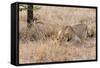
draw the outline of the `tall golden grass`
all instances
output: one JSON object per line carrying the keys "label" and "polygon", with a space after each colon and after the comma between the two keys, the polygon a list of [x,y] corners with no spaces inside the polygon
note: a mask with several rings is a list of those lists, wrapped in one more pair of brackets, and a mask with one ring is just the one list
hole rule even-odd
{"label": "tall golden grass", "polygon": [[96,11],[95,9],[81,8],[72,8],[68,7],[66,8],[58,7],[42,6],[38,11],[34,12],[33,11],[34,16],[39,15],[36,17],[39,17],[39,20],[43,22],[43,24],[39,23],[33,23],[32,27],[29,30],[27,27],[27,12],[26,10],[19,12],[19,39],[20,37],[19,42],[19,63],[23,64],[24,63],[38,63],[47,62],[64,61],[70,61],[85,60],[96,59],[96,38],[94,37],[85,41],[86,42],[81,44],[79,43],[72,42],[66,43],[66,42],[62,45],[64,46],[58,45],[60,44],[56,41],[57,35],[57,34],[64,26],[68,25],[72,25],[79,24],[81,20],[89,20],[85,23],[87,24],[91,27],[93,25],[89,23],[92,21],[95,29],[96,29],[96,25],[95,25],[96,21],[95,22],[96,15]]}

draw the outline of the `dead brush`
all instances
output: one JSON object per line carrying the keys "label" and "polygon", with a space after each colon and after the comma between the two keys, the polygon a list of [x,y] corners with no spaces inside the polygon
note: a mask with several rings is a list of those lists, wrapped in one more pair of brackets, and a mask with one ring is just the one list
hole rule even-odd
{"label": "dead brush", "polygon": [[23,29],[19,30],[19,40],[25,43],[26,41],[27,43],[30,39],[30,34],[28,29],[26,28],[21,28]]}
{"label": "dead brush", "polygon": [[24,29],[20,30],[19,35],[20,40],[24,41],[22,42],[29,41],[35,41],[42,40],[46,40],[52,38],[50,39],[54,39],[58,30],[57,31],[57,26],[52,24],[38,24],[40,23],[36,24],[37,23],[33,24],[31,28],[30,29],[28,28],[22,28]]}

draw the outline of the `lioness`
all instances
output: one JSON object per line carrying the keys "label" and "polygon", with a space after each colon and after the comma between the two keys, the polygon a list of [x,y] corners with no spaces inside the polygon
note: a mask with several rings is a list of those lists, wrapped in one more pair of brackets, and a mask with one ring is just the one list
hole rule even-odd
{"label": "lioness", "polygon": [[[69,26],[68,25],[66,26],[58,32],[57,36],[57,40],[59,43],[72,41],[76,41],[81,43],[83,41],[87,39],[87,25],[83,24],[75,24],[77,25]],[[60,45],[61,45],[61,44],[60,43]]]}

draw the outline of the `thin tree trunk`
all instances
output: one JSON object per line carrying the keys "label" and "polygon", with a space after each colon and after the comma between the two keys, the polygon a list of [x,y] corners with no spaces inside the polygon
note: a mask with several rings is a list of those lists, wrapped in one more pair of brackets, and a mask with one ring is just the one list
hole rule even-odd
{"label": "thin tree trunk", "polygon": [[33,5],[28,5],[27,14],[27,27],[30,28],[31,28],[32,24],[33,16]]}

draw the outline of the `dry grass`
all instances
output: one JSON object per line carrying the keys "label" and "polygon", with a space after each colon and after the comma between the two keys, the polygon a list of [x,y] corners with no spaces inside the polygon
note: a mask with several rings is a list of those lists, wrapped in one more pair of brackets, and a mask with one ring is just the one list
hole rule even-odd
{"label": "dry grass", "polygon": [[[94,43],[90,43],[86,42],[85,44],[71,43],[65,44],[64,46],[60,46],[52,40],[48,40],[44,41],[44,42],[40,40],[41,41],[31,42],[30,41],[27,43],[22,43],[20,42],[21,45],[20,46],[19,51],[20,61],[18,62],[23,63],[35,63],[46,62],[61,61],[67,61],[82,60],[91,60],[96,58],[96,55],[95,50],[96,52],[95,48],[96,49],[94,45],[96,44]],[[94,39],[91,40],[93,41],[96,39],[92,40]],[[91,41],[90,39],[89,41]]]}
{"label": "dry grass", "polygon": [[[68,43],[64,42],[62,46],[58,43],[56,42],[56,38],[58,31],[62,29],[65,25],[74,25],[80,23],[80,21],[88,20],[86,24],[90,24],[91,20],[92,21],[94,25],[95,21],[95,17],[96,17],[95,11],[96,13],[95,9],[81,8],[73,8],[67,7],[69,8],[53,7],[47,7],[43,6],[41,9],[36,12],[34,12],[34,16],[38,16],[41,22],[42,20],[43,24],[37,23],[39,24],[33,24],[31,29],[27,29],[27,25],[26,18],[27,20],[26,12],[25,10],[19,13],[20,18],[19,25],[20,36],[19,51],[19,63],[23,64],[24,63],[38,63],[45,62],[62,61],[67,61],[84,60],[88,60],[95,59],[96,57],[96,39],[95,37],[89,38],[84,42],[82,43],[70,42]],[[94,28],[96,29],[95,26]]]}

